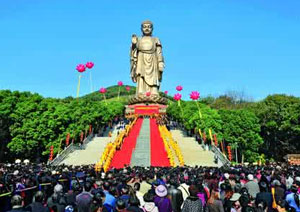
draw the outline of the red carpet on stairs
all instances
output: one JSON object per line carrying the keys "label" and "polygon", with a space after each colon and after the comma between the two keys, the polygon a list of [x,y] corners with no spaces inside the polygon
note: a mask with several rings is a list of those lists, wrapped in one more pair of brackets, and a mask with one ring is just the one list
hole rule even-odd
{"label": "red carpet on stairs", "polygon": [[151,118],[150,121],[150,128],[151,134],[150,132],[151,142],[151,166],[158,166],[163,167],[170,166],[170,164],[169,160],[167,156],[167,152],[165,150],[164,144],[159,131],[158,126],[155,119]]}
{"label": "red carpet on stairs", "polygon": [[122,145],[121,150],[117,151],[116,152],[114,156],[110,165],[110,168],[123,168],[125,164],[126,165],[129,165],[130,163],[132,154],[134,149],[136,145],[137,138],[139,134],[143,120],[144,119],[139,118],[134,125],[129,133],[129,134],[124,140]]}

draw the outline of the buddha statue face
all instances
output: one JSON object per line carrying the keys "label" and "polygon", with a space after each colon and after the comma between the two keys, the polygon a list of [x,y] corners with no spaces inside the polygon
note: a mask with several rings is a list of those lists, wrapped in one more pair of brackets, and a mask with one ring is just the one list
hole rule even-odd
{"label": "buddha statue face", "polygon": [[147,36],[151,36],[152,35],[153,27],[152,23],[148,23],[146,22],[144,23],[143,23],[141,27],[142,29],[143,35]]}

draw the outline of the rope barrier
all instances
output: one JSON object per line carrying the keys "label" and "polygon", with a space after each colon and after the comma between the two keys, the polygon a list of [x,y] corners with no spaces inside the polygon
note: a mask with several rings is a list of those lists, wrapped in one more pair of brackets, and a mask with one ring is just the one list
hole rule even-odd
{"label": "rope barrier", "polygon": [[[38,186],[35,186],[27,188],[15,190],[15,192],[22,192],[35,189],[37,188],[41,189],[41,185],[42,186],[52,185],[52,183],[41,183],[43,184],[38,184]],[[12,194],[12,192],[9,192],[1,194],[0,193],[0,197],[8,196]],[[61,182],[65,182],[69,180],[70,179],[60,179],[57,181]]]}
{"label": "rope barrier", "polygon": [[7,193],[0,194],[0,197],[8,196],[11,195],[11,192],[7,192]]}

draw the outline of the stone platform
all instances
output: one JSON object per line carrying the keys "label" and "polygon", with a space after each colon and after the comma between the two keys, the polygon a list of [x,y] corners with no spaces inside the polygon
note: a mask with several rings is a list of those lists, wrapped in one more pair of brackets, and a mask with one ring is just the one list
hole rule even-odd
{"label": "stone platform", "polygon": [[125,113],[127,116],[130,115],[136,115],[149,116],[162,114],[166,114],[166,110],[168,106],[167,105],[155,104],[137,104],[133,105],[126,105],[125,108]]}

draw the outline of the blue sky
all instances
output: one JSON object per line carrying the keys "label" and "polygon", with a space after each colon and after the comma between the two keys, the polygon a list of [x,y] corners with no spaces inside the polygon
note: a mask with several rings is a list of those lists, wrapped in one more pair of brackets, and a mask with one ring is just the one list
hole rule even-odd
{"label": "blue sky", "polygon": [[[86,0],[0,0],[0,50],[0,89],[6,89],[36,92],[46,97],[58,97],[75,96],[78,76],[75,68],[77,64],[92,61],[96,64],[92,72],[92,77],[95,90],[105,86],[115,85],[120,79],[126,84],[134,85],[131,81],[129,74],[129,49],[132,33],[140,35],[140,23],[148,18],[154,22],[154,36],[161,38],[166,65],[163,77],[162,90],[168,90],[170,94],[175,94],[175,86],[181,84],[184,88],[183,93],[186,99],[190,91],[197,90],[203,96],[211,95],[215,96],[220,95],[232,90],[242,92],[256,100],[260,100],[270,94],[283,93],[300,96],[300,0],[283,1],[269,0],[224,0],[190,1],[174,0],[146,1],[116,0],[112,1]],[[89,73],[85,72],[82,79],[80,96],[90,92]]]}

